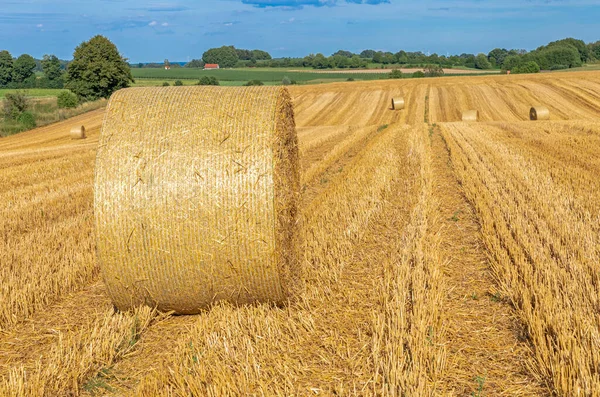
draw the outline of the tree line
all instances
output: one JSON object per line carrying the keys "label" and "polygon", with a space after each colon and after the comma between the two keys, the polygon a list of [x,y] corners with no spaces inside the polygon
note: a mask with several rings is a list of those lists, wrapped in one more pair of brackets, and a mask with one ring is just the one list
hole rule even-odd
{"label": "tree line", "polygon": [[587,44],[583,41],[572,38],[566,38],[540,47],[530,52],[518,49],[495,48],[488,53],[451,55],[425,54],[421,52],[409,52],[402,50],[395,53],[368,49],[358,54],[341,49],[328,57],[321,53],[313,54],[297,58],[272,58],[267,51],[237,49],[233,46],[224,46],[207,50],[200,59],[195,59],[187,63],[184,67],[201,68],[207,63],[215,63],[225,68],[240,67],[308,67],[316,69],[347,68],[355,69],[366,68],[369,64],[388,65],[402,65],[422,67],[436,65],[444,68],[463,67],[483,70],[498,69],[515,73],[535,72],[541,69],[546,70],[566,69],[580,66],[584,63],[600,59],[600,41]]}

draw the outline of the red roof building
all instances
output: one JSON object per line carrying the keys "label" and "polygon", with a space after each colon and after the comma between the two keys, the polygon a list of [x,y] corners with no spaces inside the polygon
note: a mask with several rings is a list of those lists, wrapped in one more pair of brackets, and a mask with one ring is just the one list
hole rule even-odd
{"label": "red roof building", "polygon": [[204,66],[204,70],[220,69],[219,65],[217,64],[205,64]]}

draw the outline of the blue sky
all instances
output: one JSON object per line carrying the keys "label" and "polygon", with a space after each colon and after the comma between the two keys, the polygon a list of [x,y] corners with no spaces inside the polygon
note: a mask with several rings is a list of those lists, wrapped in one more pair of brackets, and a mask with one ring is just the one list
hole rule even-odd
{"label": "blue sky", "polygon": [[487,52],[496,47],[532,49],[547,42],[570,36],[589,41],[600,40],[600,0],[347,0],[205,0],[199,1],[103,0],[0,0],[0,50],[7,49],[15,56],[25,53],[38,57],[50,52],[64,59],[71,59],[75,46],[97,34],[105,35],[117,45],[122,54],[133,62],[161,61],[167,58],[172,61],[184,61],[200,57],[205,50],[213,46],[234,45],[239,48],[265,49],[275,56],[303,56],[311,52],[329,55],[340,48],[356,52],[369,48],[395,52],[401,49],[442,54]]}

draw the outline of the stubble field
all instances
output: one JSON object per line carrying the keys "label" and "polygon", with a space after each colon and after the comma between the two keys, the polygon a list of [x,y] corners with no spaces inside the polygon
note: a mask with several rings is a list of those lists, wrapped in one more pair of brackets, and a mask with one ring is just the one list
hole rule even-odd
{"label": "stubble field", "polygon": [[[302,259],[305,281],[297,299],[286,307],[217,305],[197,316],[173,316],[142,308],[130,313],[115,312],[102,284],[96,263],[93,223],[93,184],[94,162],[103,109],[52,125],[0,140],[0,396],[120,395],[125,396],[322,395],[587,396],[600,394],[600,71],[529,76],[497,76],[362,82],[292,87],[302,167]],[[533,104],[549,107],[551,121],[528,122],[528,110]],[[89,139],[73,142],[67,137],[70,126],[85,124]],[[479,109],[479,123],[459,122],[462,110]],[[407,106],[403,111],[390,111],[391,97],[404,96]]]}

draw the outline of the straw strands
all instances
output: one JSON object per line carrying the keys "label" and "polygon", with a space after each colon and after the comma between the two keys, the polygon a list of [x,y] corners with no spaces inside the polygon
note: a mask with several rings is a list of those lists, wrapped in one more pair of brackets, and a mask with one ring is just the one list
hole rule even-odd
{"label": "straw strands", "polygon": [[467,122],[474,122],[478,121],[479,117],[479,112],[476,110],[468,110],[462,112],[462,121]]}
{"label": "straw strands", "polygon": [[550,118],[550,113],[547,107],[539,106],[533,106],[535,107],[531,107],[529,114],[530,118],[530,120],[534,121],[539,120],[549,120]]}
{"label": "straw strands", "polygon": [[70,131],[70,135],[71,139],[85,139],[86,137],[86,132],[85,128],[82,124],[81,126],[73,127]]}
{"label": "straw strands", "polygon": [[118,308],[125,309],[144,304],[179,313],[195,313],[220,299],[236,303],[267,302],[284,303],[299,278],[296,220],[299,185],[298,146],[290,98],[286,90],[281,88],[255,88],[173,87],[129,89],[115,93],[109,102],[101,134],[96,164],[95,207],[99,264],[110,295]]}
{"label": "straw strands", "polygon": [[405,105],[405,102],[403,97],[399,97],[395,98],[392,98],[391,102],[392,108],[392,110],[400,110],[404,109]]}
{"label": "straw strands", "polygon": [[[568,72],[557,74],[438,79],[343,83],[291,87],[301,151],[300,261],[305,269],[295,299],[281,308],[270,304],[237,305],[222,301],[194,316],[159,315],[145,306],[126,313],[115,311],[99,272],[94,226],[93,175],[102,111],[0,139],[0,351],[0,396],[91,395],[423,395],[600,396],[598,319],[599,205],[600,72]],[[186,146],[174,146],[173,135],[191,135],[178,119],[191,112],[213,115],[195,96],[188,101],[173,95],[170,103],[149,98],[156,107],[145,114],[158,123],[166,111],[174,131],[150,151],[140,150],[123,164],[133,163],[131,192],[155,181],[153,163]],[[173,173],[169,191],[153,194],[152,207],[194,208],[194,202],[164,195],[183,188]],[[219,97],[228,115],[235,115],[250,102],[246,91],[234,98]],[[529,123],[527,111],[533,103],[547,106],[553,117],[551,122]],[[86,125],[87,140],[69,142],[68,130],[75,125]],[[478,109],[480,123],[457,123],[465,109]],[[403,111],[390,111],[390,98],[403,95],[407,103]],[[144,115],[142,111],[123,113],[122,125],[129,125]],[[159,237],[180,245],[180,237],[167,226]],[[204,178],[201,151],[192,167]],[[155,224],[146,223],[133,233],[148,233]],[[112,195],[125,195],[123,185],[114,185]],[[241,125],[239,120],[227,117],[227,128]],[[231,235],[216,229],[218,242]],[[111,210],[118,224],[124,213]],[[152,247],[159,239],[141,241]],[[140,201],[127,204],[142,209]],[[116,163],[122,152],[113,151]]]}

